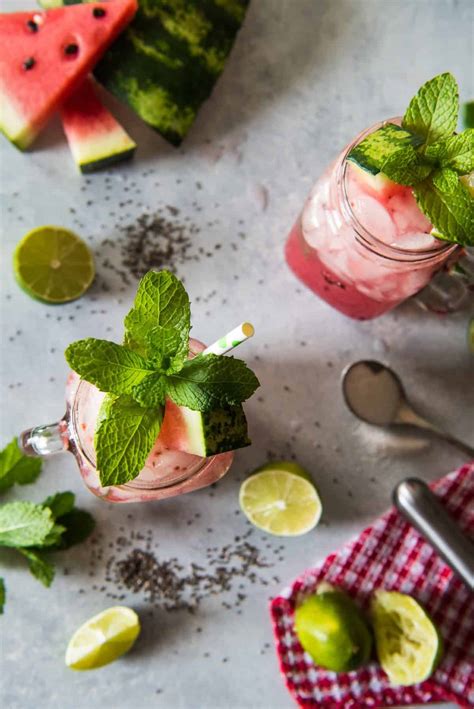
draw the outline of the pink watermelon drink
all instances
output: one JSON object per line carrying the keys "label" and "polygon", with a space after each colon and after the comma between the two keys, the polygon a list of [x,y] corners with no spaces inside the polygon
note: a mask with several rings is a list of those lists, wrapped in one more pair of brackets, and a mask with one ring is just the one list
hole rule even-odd
{"label": "pink watermelon drink", "polygon": [[298,219],[291,232],[286,245],[286,258],[289,265],[298,277],[321,298],[349,317],[362,320],[374,318],[393,308],[423,288],[457,250],[455,245],[436,239],[431,235],[432,225],[418,207],[411,188],[393,182],[380,173],[375,176],[348,159],[349,152],[367,136],[385,124],[378,124],[359,135],[349,147],[345,149],[315,184]]}
{"label": "pink watermelon drink", "polygon": [[64,419],[56,424],[36,427],[21,434],[19,443],[27,455],[48,455],[68,449],[75,454],[84,482],[95,495],[112,502],[126,502],[155,500],[177,495],[209,485],[224,475],[232,463],[234,450],[250,445],[246,419],[242,404],[259,386],[258,379],[242,360],[223,355],[254,334],[252,325],[244,322],[208,348],[189,337],[191,326],[190,301],[183,284],[171,273],[150,271],[140,281],[133,306],[124,319],[125,331],[122,344],[95,338],[87,338],[71,343],[64,354],[72,370],[66,388],[67,410]]}
{"label": "pink watermelon drink", "polygon": [[[100,410],[105,394],[86,381],[82,381],[73,371],[67,380],[66,393],[67,406],[70,412],[69,435],[72,449],[75,454],[84,482],[92,493],[110,502],[137,502],[160,499],[185,493],[210,485],[220,479],[229,470],[234,456],[232,451],[208,457],[187,452],[190,448],[198,452],[199,444],[192,440],[194,430],[184,422],[180,409],[169,400],[166,405],[166,409],[162,427],[144,467],[137,478],[123,485],[105,487],[101,486],[95,462],[94,437]],[[190,340],[190,347],[193,355],[203,350],[205,345],[195,340]],[[172,447],[179,439],[180,450]]]}

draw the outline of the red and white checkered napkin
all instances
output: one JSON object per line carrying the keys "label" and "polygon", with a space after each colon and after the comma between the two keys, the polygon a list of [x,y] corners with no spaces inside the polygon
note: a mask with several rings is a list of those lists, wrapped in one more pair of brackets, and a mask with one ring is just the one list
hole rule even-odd
{"label": "red and white checkered napkin", "polygon": [[[322,707],[329,709],[396,706],[453,700],[466,709],[474,708],[474,596],[415,530],[392,508],[341,550],[327,557],[322,565],[305,573],[270,604],[280,667],[290,691],[301,707]],[[294,607],[306,596],[312,593],[322,580],[342,587],[363,606],[367,608],[373,589],[396,590],[413,595],[427,610],[439,628],[445,643],[444,657],[439,667],[429,680],[411,687],[391,687],[384,672],[375,662],[359,671],[337,674],[317,667],[303,650],[294,631]],[[433,489],[465,530],[474,531],[474,462],[437,481]]]}

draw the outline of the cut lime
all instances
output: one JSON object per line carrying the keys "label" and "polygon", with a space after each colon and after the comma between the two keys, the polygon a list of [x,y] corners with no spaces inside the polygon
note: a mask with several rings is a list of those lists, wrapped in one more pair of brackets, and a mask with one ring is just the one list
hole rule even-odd
{"label": "cut lime", "polygon": [[440,660],[442,653],[442,640],[437,629],[423,608],[410,595],[382,590],[375,592],[372,604],[372,616],[374,626],[377,656],[392,685],[409,686],[424,681],[430,677]]}
{"label": "cut lime", "polygon": [[326,584],[314,595],[309,597],[295,609],[295,630],[302,646],[318,666],[337,672],[345,672],[357,669],[369,661],[372,647],[372,637],[367,623],[363,615],[351,598],[341,591]]}
{"label": "cut lime", "polygon": [[15,277],[20,286],[31,296],[46,303],[59,304],[74,300],[83,295],[92,283],[95,273],[93,256],[89,248],[79,237],[69,230],[53,226],[42,226],[28,232],[18,244],[15,250],[13,260]]}
{"label": "cut lime", "polygon": [[132,609],[122,606],[116,606],[108,609],[90,619],[77,630],[69,642],[66,652],[65,661],[67,666],[75,670],[87,670],[99,668],[116,660],[132,647],[140,631],[140,624],[138,616]]}
{"label": "cut lime", "polygon": [[293,470],[287,470],[288,463],[272,463],[251,476],[241,485],[239,497],[240,506],[247,517],[258,528],[275,535],[284,536],[296,536],[304,534],[316,526],[320,518],[322,510],[321,501],[313,484],[307,479],[305,471],[295,473]]}
{"label": "cut lime", "polygon": [[469,191],[470,195],[474,197],[474,172],[467,175],[461,176],[460,179],[461,182],[468,191]]}

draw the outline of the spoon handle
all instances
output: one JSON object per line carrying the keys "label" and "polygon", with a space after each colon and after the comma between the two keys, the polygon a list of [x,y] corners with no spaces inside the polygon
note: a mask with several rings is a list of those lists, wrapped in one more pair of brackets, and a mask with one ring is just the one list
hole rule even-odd
{"label": "spoon handle", "polygon": [[472,592],[474,588],[474,546],[470,540],[461,530],[457,524],[425,482],[416,478],[408,478],[399,483],[396,487],[393,494],[393,501],[396,507],[401,513],[421,534],[455,573],[461,578]]}
{"label": "spoon handle", "polygon": [[426,430],[436,435],[450,444],[456,447],[470,459],[474,459],[474,448],[466,444],[455,437],[438,428],[415,412],[411,407],[405,404],[400,407],[395,423],[408,425],[417,427],[421,429]]}

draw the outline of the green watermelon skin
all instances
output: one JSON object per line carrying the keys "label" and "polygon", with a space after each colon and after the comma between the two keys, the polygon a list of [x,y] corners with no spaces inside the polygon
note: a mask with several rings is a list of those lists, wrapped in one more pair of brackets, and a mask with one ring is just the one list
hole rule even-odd
{"label": "green watermelon skin", "polygon": [[[108,51],[93,71],[95,76],[108,90],[133,109],[146,123],[159,132],[172,144],[179,145],[191,126],[201,105],[209,96],[224,67],[225,62],[244,19],[249,0],[139,0],[139,9],[133,21]],[[80,0],[59,0],[66,4]],[[42,0],[42,4],[54,2],[58,0]]]}

